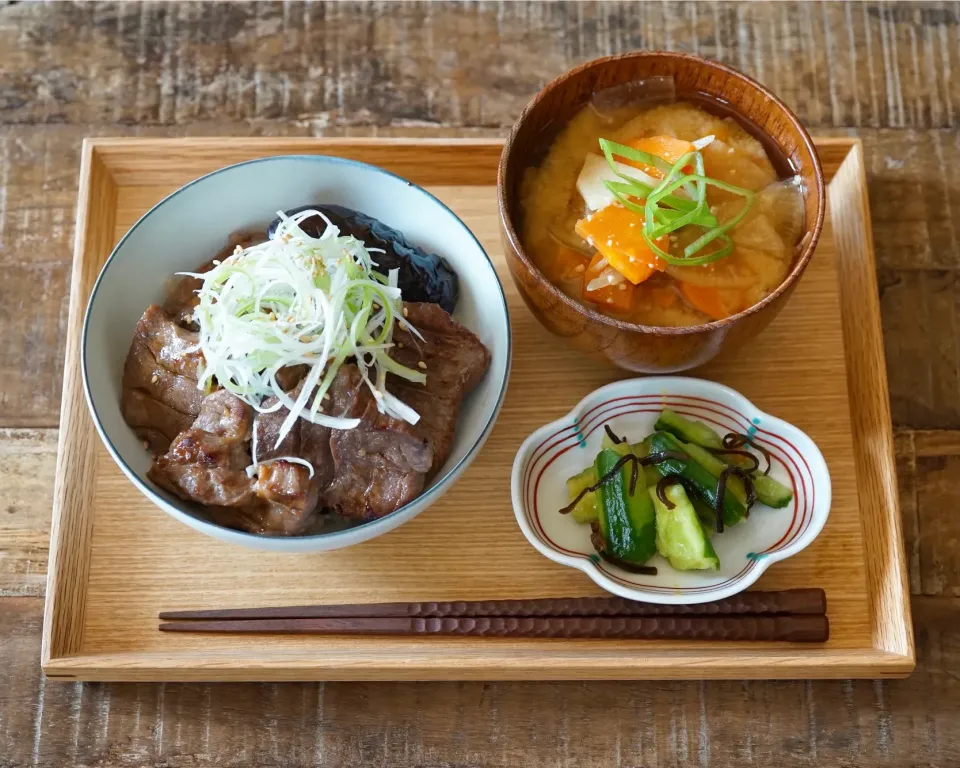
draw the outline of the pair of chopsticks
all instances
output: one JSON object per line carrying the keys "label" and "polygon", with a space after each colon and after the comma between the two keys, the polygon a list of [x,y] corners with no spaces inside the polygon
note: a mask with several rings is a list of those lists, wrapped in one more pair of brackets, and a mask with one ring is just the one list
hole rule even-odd
{"label": "pair of chopsticks", "polygon": [[692,639],[697,640],[825,642],[830,634],[823,589],[794,589],[779,591],[751,591],[710,603],[671,606],[643,603],[616,597],[553,598],[477,601],[361,604],[162,612],[160,631],[182,632],[432,636],[460,636],[546,638]]}

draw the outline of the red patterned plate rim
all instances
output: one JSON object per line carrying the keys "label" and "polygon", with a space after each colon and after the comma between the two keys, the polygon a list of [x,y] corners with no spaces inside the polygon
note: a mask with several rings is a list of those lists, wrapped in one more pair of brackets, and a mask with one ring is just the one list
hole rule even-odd
{"label": "red patterned plate rim", "polygon": [[[822,529],[829,511],[831,491],[827,465],[813,441],[798,428],[759,410],[742,395],[720,384],[686,377],[650,377],[612,383],[588,395],[566,416],[536,430],[519,449],[513,470],[513,503],[519,525],[530,542],[548,558],[582,570],[603,588],[626,597],[661,603],[694,603],[717,599],[746,589],[772,564],[804,549]],[[540,487],[559,458],[585,444],[611,420],[640,416],[649,419],[666,406],[726,431],[732,429],[751,434],[756,443],[767,449],[794,491],[794,501],[778,514],[791,514],[782,533],[770,533],[775,527],[767,519],[763,527],[767,536],[776,535],[776,541],[750,550],[738,572],[720,576],[702,575],[703,583],[685,584],[663,583],[678,574],[666,565],[656,577],[629,574],[598,559],[587,544],[577,549],[558,541],[544,526],[544,515],[558,514],[555,510],[541,508]],[[728,532],[741,534],[749,521]],[[583,541],[588,543],[589,535],[584,528]]]}

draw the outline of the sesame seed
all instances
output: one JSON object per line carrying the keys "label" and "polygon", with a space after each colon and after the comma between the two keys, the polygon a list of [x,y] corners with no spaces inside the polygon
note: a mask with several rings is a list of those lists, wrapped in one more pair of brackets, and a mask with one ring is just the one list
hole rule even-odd
{"label": "sesame seed", "polygon": [[159,380],[159,375],[156,373],[154,373],[151,378],[151,383],[156,384]]}
{"label": "sesame seed", "polygon": [[631,227],[631,228],[636,226],[636,224],[635,222],[631,222],[629,226]]}
{"label": "sesame seed", "polygon": [[729,147],[727,150],[728,155],[729,154],[733,154],[734,153],[734,149],[733,147]]}
{"label": "sesame seed", "polygon": [[579,265],[575,268],[575,272],[580,273],[585,272],[585,268],[583,264]]}
{"label": "sesame seed", "polygon": [[622,290],[626,290],[626,283],[622,283],[619,285],[619,289]]}
{"label": "sesame seed", "polygon": [[405,318],[409,315],[407,306],[406,308],[405,306],[402,311],[402,313]]}
{"label": "sesame seed", "polygon": [[426,370],[427,366],[425,362],[421,360],[417,364],[420,369],[425,370]]}
{"label": "sesame seed", "polygon": [[404,348],[404,344],[402,342],[398,342],[397,346],[399,347],[397,348]]}
{"label": "sesame seed", "polygon": [[612,283],[614,282],[614,278],[613,275],[609,275],[608,273],[607,277],[607,281],[608,283]]}
{"label": "sesame seed", "polygon": [[648,268],[653,269],[654,267],[655,266],[651,263],[649,263],[647,264]]}
{"label": "sesame seed", "polygon": [[321,399],[325,401],[330,399],[330,395],[329,393],[325,393]]}
{"label": "sesame seed", "polygon": [[144,449],[147,450],[149,449],[149,444],[147,440],[143,440],[142,443]]}
{"label": "sesame seed", "polygon": [[366,450],[362,448],[358,450],[358,452],[361,457],[365,457],[367,454]]}
{"label": "sesame seed", "polygon": [[589,214],[586,216],[586,220],[589,222],[591,222],[593,218],[593,214]]}
{"label": "sesame seed", "polygon": [[608,303],[613,303],[613,299],[611,298],[607,298],[606,301]]}
{"label": "sesame seed", "polygon": [[630,263],[634,263],[636,260],[634,256],[629,256],[629,261]]}
{"label": "sesame seed", "polygon": [[613,240],[612,239],[608,239],[607,241],[607,245],[610,246],[614,245],[613,244]]}

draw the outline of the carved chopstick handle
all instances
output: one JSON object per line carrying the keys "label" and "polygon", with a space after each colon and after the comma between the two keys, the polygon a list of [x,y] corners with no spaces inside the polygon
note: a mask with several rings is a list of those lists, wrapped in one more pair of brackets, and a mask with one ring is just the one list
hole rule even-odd
{"label": "carved chopstick handle", "polygon": [[547,598],[542,599],[438,602],[409,603],[407,616],[423,618],[503,616],[525,617],[656,616],[672,615],[705,616],[734,615],[821,614],[826,612],[826,599],[823,589],[796,589],[770,592],[746,592],[714,602],[686,605],[663,605],[639,602],[617,597]]}
{"label": "carved chopstick handle", "polygon": [[543,638],[691,639],[698,640],[824,642],[828,636],[828,624],[825,616],[765,616],[707,617],[658,616],[633,618],[578,617],[566,618],[514,618],[506,617],[413,619],[415,634],[458,635],[490,637]]}

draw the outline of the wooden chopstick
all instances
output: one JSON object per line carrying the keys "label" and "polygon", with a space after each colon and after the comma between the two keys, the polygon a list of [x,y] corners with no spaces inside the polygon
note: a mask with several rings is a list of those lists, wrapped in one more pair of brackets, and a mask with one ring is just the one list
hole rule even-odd
{"label": "wooden chopstick", "polygon": [[690,605],[660,605],[633,601],[617,597],[554,598],[471,601],[325,605],[207,610],[168,611],[160,613],[160,620],[204,620],[360,618],[447,618],[512,617],[606,617],[713,616],[740,615],[746,616],[799,615],[816,615],[826,613],[826,597],[823,589],[805,588],[776,591],[751,591],[713,602]]}
{"label": "wooden chopstick", "polygon": [[189,621],[160,624],[160,630],[170,632],[192,632],[348,635],[461,636],[537,638],[690,639],[695,640],[825,642],[830,634],[826,615],[688,616],[666,616],[642,617],[552,617],[548,618],[484,617],[413,618],[387,617],[252,619],[209,621]]}

